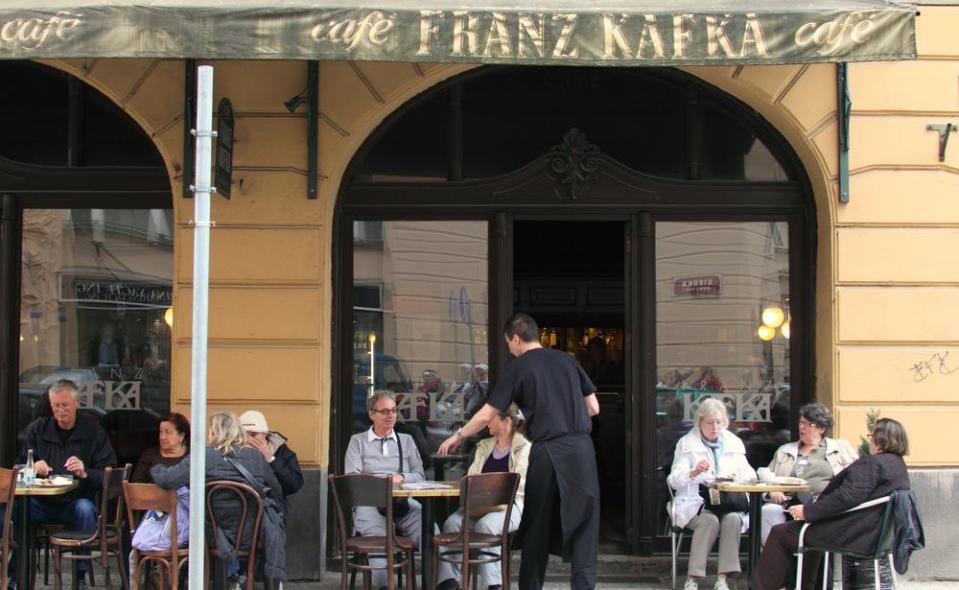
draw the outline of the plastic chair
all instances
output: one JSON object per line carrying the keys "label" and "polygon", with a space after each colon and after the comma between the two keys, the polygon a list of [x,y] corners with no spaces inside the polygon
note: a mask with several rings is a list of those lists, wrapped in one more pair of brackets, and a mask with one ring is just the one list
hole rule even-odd
{"label": "plastic chair", "polygon": [[153,484],[123,482],[123,493],[127,510],[127,520],[131,536],[135,533],[142,513],[152,510],[169,514],[170,549],[165,551],[141,551],[134,547],[132,553],[133,572],[131,572],[132,590],[139,590],[141,573],[144,565],[153,562],[159,564],[169,576],[171,590],[178,590],[180,569],[188,562],[189,551],[187,547],[178,547],[177,538],[177,510],[178,498],[175,490],[164,490]]}
{"label": "plastic chair", "polygon": [[[255,569],[256,553],[264,507],[260,494],[247,484],[230,481],[211,481],[206,484],[206,503],[208,518],[211,526],[212,538],[211,542],[215,545],[222,534],[233,541],[237,558],[246,561],[246,590],[253,590],[255,581]],[[240,508],[240,518],[228,528],[223,526],[222,509]],[[221,517],[218,522],[218,511]]]}
{"label": "plastic chair", "polygon": [[876,590],[880,589],[879,561],[888,557],[893,587],[897,587],[892,551],[895,534],[895,529],[893,521],[894,502],[892,496],[885,496],[880,498],[867,501],[840,514],[845,514],[879,506],[883,506],[883,510],[877,542],[872,552],[865,554],[805,546],[804,540],[807,529],[814,523],[806,522],[800,530],[797,554],[797,572],[795,588],[801,589],[804,554],[811,551],[822,551],[824,555],[823,590],[827,590],[829,579],[829,557],[831,553],[835,553],[862,560],[872,560],[874,565],[875,581]]}
{"label": "plastic chair", "polygon": [[[468,588],[471,580],[475,590],[478,576],[473,575],[472,566],[500,561],[502,572],[502,584],[508,588],[510,584],[510,537],[508,525],[521,475],[514,472],[496,472],[467,476],[461,479],[461,498],[466,498],[463,503],[464,515],[462,531],[452,533],[434,534],[433,541],[435,547],[459,547],[435,554],[432,569],[432,588],[437,587],[438,565],[440,560],[461,565],[461,588]],[[505,517],[502,533],[498,535],[478,533],[471,530],[471,518],[503,508]],[[501,550],[498,554],[490,550],[497,547]]]}
{"label": "plastic chair", "polygon": [[77,550],[86,549],[98,550],[100,560],[105,572],[105,585],[108,590],[112,588],[109,561],[110,557],[116,558],[121,577],[121,585],[126,590],[128,579],[124,562],[124,554],[121,542],[123,523],[123,502],[122,483],[127,480],[131,470],[131,465],[127,464],[121,468],[106,467],[104,471],[102,488],[99,493],[97,527],[92,533],[67,530],[54,533],[49,536],[48,541],[54,552],[54,582],[56,590],[62,590],[62,560],[74,561],[91,560],[91,565],[96,558],[91,554],[78,554]]}
{"label": "plastic chair", "polygon": [[[375,568],[368,563],[368,557],[372,554],[385,554],[387,561],[386,570],[390,574],[397,570],[406,570],[406,590],[415,590],[414,552],[417,546],[408,537],[396,536],[393,518],[392,483],[391,478],[362,474],[333,475],[329,478],[340,535],[340,541],[343,564],[341,575],[341,589],[346,590],[348,586],[347,577],[356,570],[364,573],[364,587],[370,587],[370,574]],[[386,534],[382,536],[365,536],[353,535],[352,519],[353,507],[368,506],[385,510]],[[394,590],[396,583],[393,575],[387,575],[388,590]],[[404,558],[396,562],[397,553],[402,553]],[[351,553],[356,560],[350,559]]]}
{"label": "plastic chair", "polygon": [[3,506],[3,518],[0,524],[0,569],[0,590],[7,590],[8,584],[8,578],[6,574],[13,547],[13,517],[17,475],[19,470],[17,468],[11,469],[0,468],[0,506]]}

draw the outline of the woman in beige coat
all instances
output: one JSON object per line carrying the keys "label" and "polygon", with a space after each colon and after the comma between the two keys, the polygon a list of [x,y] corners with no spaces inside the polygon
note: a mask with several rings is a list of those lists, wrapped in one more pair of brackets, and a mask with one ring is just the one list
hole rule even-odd
{"label": "woman in beige coat", "polygon": [[[474,460],[466,475],[506,471],[519,473],[520,479],[508,525],[510,531],[516,530],[520,524],[523,506],[526,475],[531,444],[520,431],[522,426],[521,415],[516,405],[512,403],[505,413],[501,413],[489,423],[490,436],[477,444]],[[500,535],[505,525],[505,511],[495,511],[475,519],[473,529],[478,533]],[[457,565],[441,560],[438,567],[439,590],[448,590],[459,586],[461,574]],[[500,590],[502,583],[499,563],[489,563],[478,566],[480,578],[479,587],[491,590]],[[464,516],[462,507],[448,517],[442,529],[446,533],[455,533],[462,529]]]}
{"label": "woman in beige coat", "polygon": [[[809,403],[802,406],[799,411],[799,440],[782,445],[777,451],[768,468],[772,475],[804,478],[809,483],[811,499],[819,495],[834,476],[858,459],[857,454],[846,440],[827,438],[833,425],[833,419],[829,409],[818,403]],[[786,508],[794,499],[779,492],[769,493],[768,503],[762,507],[761,539],[764,545],[773,526],[786,521]]]}

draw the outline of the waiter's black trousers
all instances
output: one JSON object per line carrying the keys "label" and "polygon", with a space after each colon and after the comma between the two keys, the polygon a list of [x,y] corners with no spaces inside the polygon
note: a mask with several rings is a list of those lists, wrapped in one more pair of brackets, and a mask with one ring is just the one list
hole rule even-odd
{"label": "waiter's black trousers", "polygon": [[[554,464],[548,452],[542,452],[531,458],[527,474],[522,526],[522,551],[519,584],[520,590],[539,590],[543,587],[548,559],[552,547],[554,553],[563,554],[563,531],[561,521],[561,500]],[[575,590],[592,590],[596,583],[596,552],[598,539],[596,534],[573,534],[569,540],[566,553],[571,556],[571,574],[570,587]]]}

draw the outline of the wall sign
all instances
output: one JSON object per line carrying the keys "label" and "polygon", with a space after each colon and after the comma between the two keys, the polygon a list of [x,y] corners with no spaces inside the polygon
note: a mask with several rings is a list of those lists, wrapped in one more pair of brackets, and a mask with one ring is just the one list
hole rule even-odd
{"label": "wall sign", "polygon": [[721,292],[721,275],[694,275],[696,276],[677,277],[673,283],[673,297],[696,297],[711,296],[718,297]]}

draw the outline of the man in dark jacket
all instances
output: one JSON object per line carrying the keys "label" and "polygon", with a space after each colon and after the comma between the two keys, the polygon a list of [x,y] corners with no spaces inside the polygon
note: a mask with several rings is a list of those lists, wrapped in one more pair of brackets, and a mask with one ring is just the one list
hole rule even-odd
{"label": "man in dark jacket", "polygon": [[[105,467],[116,465],[116,458],[107,433],[90,417],[78,414],[79,402],[79,388],[71,380],[59,380],[48,389],[53,416],[38,418],[27,427],[26,438],[18,462],[25,463],[28,449],[33,449],[36,476],[71,475],[79,480],[79,487],[71,493],[55,496],[30,498],[30,521],[34,524],[63,524],[77,531],[92,533],[97,527],[97,513],[94,498],[102,486]],[[80,572],[80,590],[85,590],[86,586],[83,575],[89,568],[89,561],[83,559],[77,564]]]}
{"label": "man in dark jacket", "polygon": [[249,410],[240,415],[239,419],[242,426],[247,433],[249,446],[260,452],[268,463],[282,488],[282,504],[285,515],[288,507],[287,497],[299,491],[304,484],[302,472],[296,455],[286,444],[287,440],[281,433],[270,431],[265,417],[261,412],[254,410]]}

